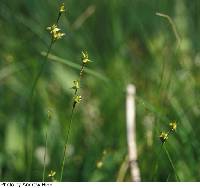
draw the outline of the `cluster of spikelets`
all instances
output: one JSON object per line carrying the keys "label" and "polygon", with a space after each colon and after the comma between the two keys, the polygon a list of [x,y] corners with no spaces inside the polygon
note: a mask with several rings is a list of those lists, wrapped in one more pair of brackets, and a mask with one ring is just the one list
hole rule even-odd
{"label": "cluster of spikelets", "polygon": [[53,40],[55,41],[62,38],[65,34],[66,33],[62,33],[56,24],[51,25],[53,26],[47,27],[47,30],[49,30],[51,35],[52,35]]}
{"label": "cluster of spikelets", "polygon": [[[57,27],[59,26],[57,25],[59,23],[54,24],[51,26],[47,27],[47,31],[48,29],[52,37],[52,40],[55,41],[62,38],[65,34],[66,33],[61,32],[61,29]],[[65,12],[65,7],[63,2],[62,5],[61,5],[59,10],[59,14],[58,18],[60,17],[63,12]],[[58,20],[56,21],[58,22]]]}
{"label": "cluster of spikelets", "polygon": [[[80,83],[84,68],[91,60],[90,60],[87,52],[83,52],[82,50],[82,58],[81,56],[82,65],[80,71],[80,75],[79,80],[75,80],[73,81],[73,85],[72,89],[74,89],[73,105],[73,109],[77,103],[81,103],[80,102],[82,99],[83,98],[79,95],[77,93],[80,87]],[[47,29],[49,32],[52,38],[52,41],[55,42],[57,40],[62,38],[65,34],[66,33],[61,32],[61,30],[62,29],[58,28],[58,21],[62,13],[66,12],[65,7],[63,2],[61,6],[60,5],[59,13],[57,21],[57,23],[52,25],[52,26],[47,27]]]}
{"label": "cluster of spikelets", "polygon": [[176,131],[177,125],[177,123],[176,122],[172,122],[170,123],[169,124],[169,128],[168,132],[164,132],[164,131],[161,132],[159,137],[160,137],[161,142],[164,143],[166,142],[170,134]]}
{"label": "cluster of spikelets", "polygon": [[[62,14],[65,12],[65,7],[64,3],[62,3],[59,9],[58,16],[56,21],[53,25],[46,28],[49,32],[51,36],[51,43],[48,50],[46,57],[47,60],[48,56],[48,55],[51,49],[53,43],[59,39],[60,39],[66,34],[60,31],[62,30],[58,27],[58,24]],[[56,172],[52,170],[51,170],[48,175],[49,179],[50,177],[52,181],[58,181],[55,178]],[[43,177],[43,183],[45,179],[45,160],[46,156],[44,156],[44,160]],[[48,119],[51,119],[52,113],[49,109],[48,114]],[[47,147],[47,146],[48,145],[44,146]]]}
{"label": "cluster of spikelets", "polygon": [[72,120],[75,107],[76,107],[76,104],[80,103],[82,99],[82,96],[79,94],[80,84],[82,77],[82,76],[84,69],[91,60],[89,60],[89,57],[87,52],[83,52],[82,50],[82,54],[81,61],[82,63],[79,75],[79,79],[78,80],[74,80],[73,83],[72,89],[74,90],[73,100],[73,104],[71,114],[69,127],[66,139],[64,150],[64,154],[61,168],[61,172],[60,181],[62,181],[63,171],[65,163],[65,159],[67,147],[66,148],[68,140],[71,127]]}
{"label": "cluster of spikelets", "polygon": [[55,179],[56,172],[52,170],[51,170],[49,174],[48,175],[49,179],[50,177],[52,182],[58,181]]}
{"label": "cluster of spikelets", "polygon": [[[73,85],[72,89],[74,90],[73,101],[73,103],[72,112],[76,105],[76,104],[80,103],[82,99],[82,96],[77,93],[79,93],[80,85],[80,84],[82,77],[84,69],[88,64],[88,63],[92,61],[89,58],[89,56],[87,52],[86,51],[82,51],[81,62],[81,67],[79,75],[79,79],[73,81]],[[63,12],[64,14],[65,10],[65,7],[63,2],[60,7],[58,17],[56,23],[55,23],[51,26],[47,27],[47,29],[49,32],[51,36],[51,39],[52,43],[53,43],[59,39],[60,39],[65,35],[58,26],[58,23],[60,18]],[[52,170],[51,170],[49,174],[48,175],[49,179],[50,177],[52,181],[57,181],[55,178],[56,172]],[[50,118],[51,116],[49,112],[48,113],[48,117]],[[62,181],[62,177],[61,175],[61,179]]]}
{"label": "cluster of spikelets", "polygon": [[73,105],[73,109],[74,108],[76,104],[81,102],[82,98],[82,96],[78,94],[77,94],[80,87],[80,84],[83,72],[84,69],[89,62],[91,62],[91,60],[90,60],[87,52],[83,52],[82,50],[82,55],[81,59],[82,63],[79,75],[79,80],[75,80],[73,81],[73,85],[72,89],[74,90]]}

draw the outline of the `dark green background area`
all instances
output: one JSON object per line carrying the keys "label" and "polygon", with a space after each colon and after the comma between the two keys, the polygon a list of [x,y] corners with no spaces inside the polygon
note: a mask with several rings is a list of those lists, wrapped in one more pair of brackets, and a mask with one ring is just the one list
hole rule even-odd
{"label": "dark green background area", "polygon": [[[165,153],[161,149],[159,134],[161,130],[168,130],[169,121],[177,121],[177,132],[170,136],[166,145],[181,181],[200,181],[200,144],[199,140],[200,128],[200,73],[200,1],[174,0],[69,0],[62,1],[42,0],[0,0],[0,181],[42,181],[43,159],[42,153],[45,145],[45,130],[48,129],[48,162],[45,181],[52,181],[48,176],[50,170],[56,171],[56,179],[59,179],[66,128],[69,124],[73,93],[71,88],[74,80],[78,78],[79,72],[77,65],[81,64],[81,50],[87,50],[92,61],[88,66],[89,72],[84,74],[81,89],[83,100],[76,109],[72,125],[68,147],[68,152],[63,181],[116,181],[119,175],[120,168],[128,154],[127,144],[125,112],[126,86],[132,82],[136,87],[137,92],[136,101],[136,131],[139,167],[142,181],[152,181],[176,181],[175,174]],[[66,14],[61,17],[59,26],[66,34],[63,39],[56,41],[50,53],[55,56],[50,56],[35,89],[33,101],[30,107],[29,99],[31,88],[44,60],[42,53],[47,51],[51,39],[46,28],[55,22],[61,2],[65,2]],[[181,41],[179,45],[171,24],[167,19],[156,15],[156,11],[165,14],[172,18]],[[131,181],[130,170],[129,168],[124,177],[124,181]],[[89,6],[94,12],[89,16],[84,18]],[[97,161],[103,161],[103,167],[97,168]],[[77,27],[74,27],[83,17],[84,21]],[[48,111],[51,111],[51,119],[48,119]],[[158,169],[153,176],[156,163]],[[103,155],[104,149],[108,152]]]}

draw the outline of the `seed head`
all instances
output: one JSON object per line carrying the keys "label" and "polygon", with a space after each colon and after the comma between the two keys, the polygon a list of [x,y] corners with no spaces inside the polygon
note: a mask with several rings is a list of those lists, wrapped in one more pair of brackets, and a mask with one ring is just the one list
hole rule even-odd
{"label": "seed head", "polygon": [[49,174],[48,173],[48,177],[54,177],[56,173],[55,171],[51,170]]}
{"label": "seed head", "polygon": [[79,81],[78,80],[74,80],[73,82],[74,84],[72,88],[72,89],[77,90],[79,89]]}
{"label": "seed head", "polygon": [[161,142],[164,143],[168,138],[168,134],[164,132],[161,132],[159,137],[160,137]]}
{"label": "seed head", "polygon": [[60,12],[61,13],[65,12],[65,7],[63,2],[60,7],[59,13]]}
{"label": "seed head", "polygon": [[84,53],[82,50],[82,63],[84,64],[88,64],[88,63],[92,61],[90,60],[87,52],[85,51]]}
{"label": "seed head", "polygon": [[169,125],[171,131],[176,131],[177,126],[176,122],[171,122]]}
{"label": "seed head", "polygon": [[74,96],[74,103],[80,103],[82,99],[83,98],[79,95],[75,95],[77,96]]}
{"label": "seed head", "polygon": [[49,30],[51,34],[55,33],[61,30],[56,26],[58,25],[54,24],[52,26],[48,27],[47,26],[47,30]]}
{"label": "seed head", "polygon": [[56,24],[51,25],[53,26],[47,27],[47,30],[49,30],[51,35],[52,35],[54,41],[62,38],[65,34],[65,33],[60,32],[60,30],[57,26]]}
{"label": "seed head", "polygon": [[53,37],[55,41],[56,40],[61,39],[65,34],[65,33],[64,33],[59,32],[55,33]]}

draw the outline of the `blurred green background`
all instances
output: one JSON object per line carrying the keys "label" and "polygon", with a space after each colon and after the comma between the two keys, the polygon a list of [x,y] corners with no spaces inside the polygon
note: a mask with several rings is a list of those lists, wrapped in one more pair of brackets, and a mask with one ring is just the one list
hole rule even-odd
{"label": "blurred green background", "polygon": [[[71,110],[72,100],[72,81],[78,77],[79,71],[76,67],[81,63],[80,58],[82,50],[87,49],[92,61],[87,67],[94,72],[85,73],[81,89],[83,100],[76,110],[73,121],[68,148],[67,160],[64,173],[63,181],[116,181],[120,176],[124,176],[123,181],[131,181],[130,169],[121,174],[120,169],[127,155],[127,145],[125,111],[126,86],[130,83],[135,84],[137,91],[136,104],[138,160],[142,181],[151,181],[156,163],[158,167],[153,181],[177,181],[172,168],[164,152],[160,151],[161,145],[159,138],[159,131],[168,129],[169,121],[177,120],[177,133],[170,137],[166,145],[181,181],[198,181],[200,177],[200,142],[199,138],[200,130],[199,124],[200,120],[200,41],[200,1],[174,0],[69,0],[62,1],[41,0],[0,0],[0,152],[0,181],[42,181],[43,157],[45,142],[45,129],[48,128],[48,149],[46,181],[52,181],[47,177],[50,170],[56,171],[55,178],[59,178],[65,136]],[[54,56],[50,56],[35,89],[32,106],[30,107],[28,102],[31,88],[44,60],[40,52],[46,52],[51,39],[45,28],[55,22],[61,1],[65,3],[67,11],[60,21],[60,28],[67,34],[64,38],[56,42],[51,52]],[[180,38],[179,46],[171,25],[167,19],[156,15],[156,11],[168,15],[172,18]],[[103,163],[101,168],[96,167],[99,160]],[[48,113],[52,115],[48,120]],[[102,154],[105,149],[107,154]]]}

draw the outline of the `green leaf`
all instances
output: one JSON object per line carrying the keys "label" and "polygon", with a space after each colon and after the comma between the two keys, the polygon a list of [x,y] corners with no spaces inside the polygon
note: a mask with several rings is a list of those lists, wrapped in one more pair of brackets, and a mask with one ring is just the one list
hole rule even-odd
{"label": "green leaf", "polygon": [[[66,60],[57,56],[53,55],[54,54],[49,54],[48,56],[48,60],[49,59],[56,62],[64,64],[72,68],[79,70],[81,69],[81,65],[79,65],[76,63],[72,62],[68,60]],[[85,72],[97,78],[103,80],[101,81],[107,82],[109,81],[107,77],[99,73],[88,68],[85,68]],[[40,53],[44,56],[47,54],[44,52]]]}

